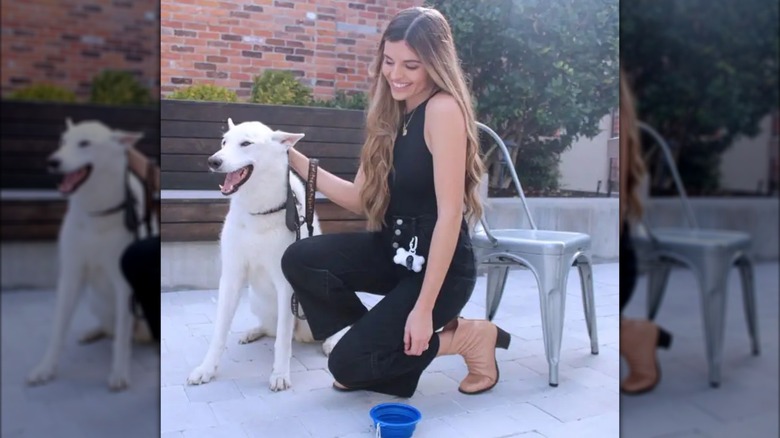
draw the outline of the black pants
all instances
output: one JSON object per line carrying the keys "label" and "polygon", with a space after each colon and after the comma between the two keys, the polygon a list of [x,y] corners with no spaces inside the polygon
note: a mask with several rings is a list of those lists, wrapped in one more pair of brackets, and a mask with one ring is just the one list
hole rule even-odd
{"label": "black pants", "polygon": [[160,279],[161,271],[160,240],[159,235],[132,243],[125,251],[121,260],[122,271],[132,289],[135,302],[139,303],[153,336],[158,342],[160,338]]}
{"label": "black pants", "polygon": [[623,224],[620,232],[619,255],[620,259],[619,270],[620,279],[619,286],[620,310],[621,312],[628,303],[633,295],[636,286],[638,273],[637,258],[636,252],[631,240],[628,224]]}
{"label": "black pants", "polygon": [[[408,315],[413,308],[420,293],[425,271],[417,273],[393,263],[394,243],[400,243],[405,249],[412,233],[404,227],[394,227],[381,232],[322,235],[300,240],[289,247],[282,258],[282,270],[293,288],[309,323],[315,339],[323,340],[347,326],[353,326],[336,346],[329,357],[328,367],[337,382],[350,388],[359,388],[402,397],[411,397],[416,389],[421,374],[436,356],[439,349],[439,336],[434,333],[429,342],[429,348],[418,357],[404,354],[404,330]],[[476,280],[476,270],[469,236],[463,227],[453,259],[432,312],[433,330],[437,330],[458,316],[470,297]],[[419,242],[417,254],[428,255],[432,225],[424,226],[418,229]],[[357,296],[356,291],[384,295],[383,299],[369,311]]]}

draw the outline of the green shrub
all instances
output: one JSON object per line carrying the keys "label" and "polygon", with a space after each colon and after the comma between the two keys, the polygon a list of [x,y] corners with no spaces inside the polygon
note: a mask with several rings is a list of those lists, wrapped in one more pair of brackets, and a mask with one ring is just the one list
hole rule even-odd
{"label": "green shrub", "polygon": [[149,90],[140,83],[133,74],[127,71],[123,71],[105,70],[96,76],[91,83],[91,93],[90,102],[101,104],[122,105],[141,105],[150,103],[151,101]]}
{"label": "green shrub", "polygon": [[337,91],[334,100],[337,108],[363,110],[367,108],[368,104],[368,99],[366,93],[362,92],[357,92],[349,94],[343,91]]}
{"label": "green shrub", "polygon": [[9,94],[7,98],[13,100],[36,101],[61,102],[76,102],[77,98],[74,92],[63,87],[51,84],[34,84],[15,91]]}
{"label": "green shrub", "polygon": [[333,99],[327,100],[316,99],[312,102],[312,106],[345,109],[364,110],[368,107],[368,102],[366,94],[362,92],[348,93],[342,90],[339,90]]}
{"label": "green shrub", "polygon": [[237,94],[232,90],[211,84],[198,84],[175,90],[168,98],[170,99],[203,101],[224,102],[237,102],[238,100]]}
{"label": "green shrub", "polygon": [[306,106],[311,104],[313,100],[311,90],[303,84],[297,80],[291,72],[283,71],[266,70],[262,75],[255,77],[251,95],[250,102],[254,103],[284,105],[295,105]]}

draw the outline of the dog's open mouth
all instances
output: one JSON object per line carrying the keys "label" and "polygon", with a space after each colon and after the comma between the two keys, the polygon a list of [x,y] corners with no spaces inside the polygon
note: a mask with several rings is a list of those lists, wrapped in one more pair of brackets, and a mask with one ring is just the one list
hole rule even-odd
{"label": "dog's open mouth", "polygon": [[252,164],[235,171],[227,173],[224,184],[220,185],[221,194],[228,196],[234,193],[248,180],[252,173],[253,169]]}
{"label": "dog's open mouth", "polygon": [[91,165],[87,165],[73,172],[66,173],[58,186],[59,191],[64,194],[70,194],[74,192],[87,180],[91,173],[92,167]]}

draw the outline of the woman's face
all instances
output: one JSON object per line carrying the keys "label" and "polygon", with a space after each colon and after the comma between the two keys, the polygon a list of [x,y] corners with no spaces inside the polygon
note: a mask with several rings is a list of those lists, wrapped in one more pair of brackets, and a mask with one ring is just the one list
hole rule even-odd
{"label": "woman's face", "polygon": [[382,66],[382,72],[389,85],[394,100],[405,101],[408,108],[415,107],[423,101],[428,96],[431,86],[431,80],[418,56],[408,45],[405,41],[390,42],[386,40],[384,48],[384,58]]}

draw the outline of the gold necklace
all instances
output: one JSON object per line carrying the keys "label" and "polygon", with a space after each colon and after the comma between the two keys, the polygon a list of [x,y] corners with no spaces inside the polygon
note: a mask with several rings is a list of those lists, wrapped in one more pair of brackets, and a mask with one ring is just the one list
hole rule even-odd
{"label": "gold necklace", "polygon": [[403,125],[402,136],[406,136],[407,132],[407,128],[413,117],[417,109],[421,105],[418,105],[412,112],[409,118]]}

